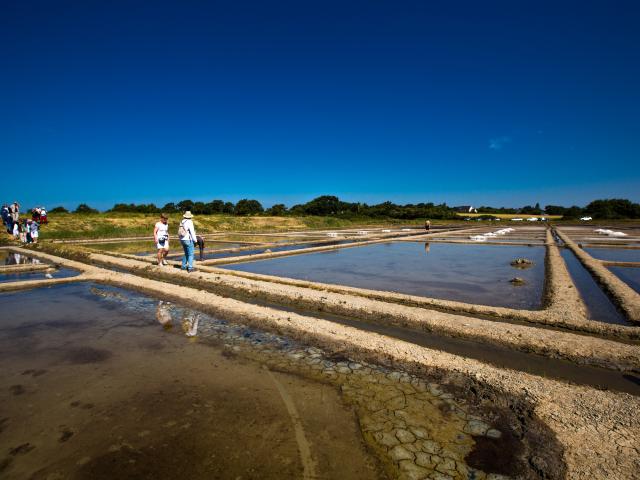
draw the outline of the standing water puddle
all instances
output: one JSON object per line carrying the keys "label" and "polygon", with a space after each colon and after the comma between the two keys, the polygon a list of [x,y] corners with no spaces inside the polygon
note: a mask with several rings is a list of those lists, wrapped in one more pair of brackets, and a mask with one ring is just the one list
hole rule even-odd
{"label": "standing water puddle", "polygon": [[[0,268],[0,283],[5,283],[32,280],[40,280],[56,278],[65,278],[77,276],[80,272],[72,269],[64,268],[57,268],[53,265],[50,265],[51,269],[43,270],[16,272],[4,272]],[[6,251],[2,253],[1,263],[9,267],[25,265],[44,266],[48,265],[35,258],[27,256],[23,254]]]}
{"label": "standing water puddle", "polygon": [[[322,350],[122,290],[87,284],[74,284],[0,296],[0,308],[4,313],[0,335],[0,424],[2,431],[0,438],[0,472],[4,478],[61,478],[84,479],[140,478],[168,479],[241,478],[419,478],[437,474],[454,478],[488,479],[487,471],[516,477],[530,473],[525,451],[530,452],[529,436],[512,433],[507,410],[476,410],[437,385],[408,374],[325,354]],[[546,427],[529,418],[528,426],[536,425],[535,442],[545,437],[554,442]],[[554,447],[545,442],[545,451],[531,452],[557,464]],[[193,334],[197,324],[197,337],[184,337],[183,331]]]}
{"label": "standing water puddle", "polygon": [[[540,307],[544,278],[544,265],[545,251],[543,247],[496,246],[432,243],[397,242],[373,245],[224,266],[229,269],[349,286],[489,305],[534,309]],[[533,261],[533,267],[525,269],[514,269],[509,263],[520,256]],[[509,282],[514,276],[525,280],[525,285],[515,286]]]}
{"label": "standing water puddle", "polygon": [[622,280],[626,283],[637,292],[640,293],[640,268],[636,267],[620,267],[612,266],[608,268]]}
{"label": "standing water puddle", "polygon": [[583,249],[594,258],[602,260],[628,262],[640,262],[640,250],[630,249],[602,248],[585,248]]}
{"label": "standing water puddle", "polygon": [[561,254],[567,266],[567,268],[587,308],[590,319],[607,323],[626,325],[630,324],[625,317],[615,306],[593,278],[571,251],[567,249],[561,249]]}
{"label": "standing water puddle", "polygon": [[273,252],[298,250],[306,248],[321,247],[336,245],[349,244],[355,242],[352,240],[341,240],[337,241],[308,243],[293,245],[287,245],[267,247],[255,248],[249,250],[245,250],[228,252],[213,252],[203,254],[203,259],[227,258],[231,257],[252,255]]}
{"label": "standing water puddle", "polygon": [[0,270],[0,283],[5,283],[21,281],[67,278],[79,275],[79,272],[68,268],[60,268],[55,270],[47,271],[11,273],[3,274]]}

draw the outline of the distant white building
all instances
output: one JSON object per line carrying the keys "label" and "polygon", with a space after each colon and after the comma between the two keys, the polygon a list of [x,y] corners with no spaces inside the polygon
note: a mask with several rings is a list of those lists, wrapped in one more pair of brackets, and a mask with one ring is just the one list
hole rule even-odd
{"label": "distant white building", "polygon": [[454,210],[460,213],[478,213],[477,209],[472,206],[469,205],[465,206],[461,206],[453,207]]}

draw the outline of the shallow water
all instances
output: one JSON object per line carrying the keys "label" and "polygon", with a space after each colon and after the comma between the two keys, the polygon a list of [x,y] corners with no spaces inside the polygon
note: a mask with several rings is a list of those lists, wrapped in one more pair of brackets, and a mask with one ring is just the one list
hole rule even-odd
{"label": "shallow water", "polygon": [[572,252],[567,249],[562,249],[561,254],[567,266],[567,268],[588,310],[588,314],[590,319],[608,323],[626,325],[630,324],[625,317],[615,306],[603,290],[599,286],[592,276],[584,267]]}
{"label": "shallow water", "polygon": [[630,249],[602,248],[587,248],[589,247],[583,249],[594,258],[602,260],[632,262],[640,262],[640,250]]}
{"label": "shallow water", "polygon": [[[554,447],[537,450],[541,432],[554,441],[541,423],[530,438],[531,419],[523,435],[510,429],[515,420],[508,409],[498,410],[494,404],[470,406],[438,385],[398,371],[351,360],[271,334],[115,288],[85,284],[74,284],[11,294],[0,294],[0,309],[8,314],[0,330],[0,430],[0,471],[4,478],[74,479],[152,478],[156,479],[319,478],[361,479],[386,478],[378,458],[394,479],[403,474],[425,477],[437,472],[483,480],[487,471],[517,477],[530,473],[528,464],[519,457],[525,443],[533,446],[540,455],[554,458]],[[183,326],[197,321],[199,325],[196,338],[185,338]],[[390,461],[394,455],[408,455],[414,460]],[[302,455],[304,443],[311,454]]]}
{"label": "shallow water", "polygon": [[640,293],[640,268],[634,267],[619,267],[613,266],[608,268],[632,288],[637,292]]}
{"label": "shallow water", "polygon": [[[243,329],[212,318],[122,290],[93,286],[82,283],[1,295],[0,352],[0,477],[10,479],[96,479],[133,478],[173,479],[302,478],[306,465],[299,452],[295,425],[279,391],[283,390],[294,404],[311,449],[318,478],[376,479],[384,477],[377,460],[368,452],[352,410],[346,407],[333,386],[282,373],[266,373],[259,363],[238,357],[228,346],[231,338],[243,338]],[[199,316],[203,339],[184,337],[181,323]],[[296,345],[252,333],[254,341],[273,342],[273,352],[290,350]],[[168,317],[174,328],[165,329],[158,322]],[[205,335],[206,330],[221,333]]]}
{"label": "shallow water", "polygon": [[353,240],[336,240],[338,241],[324,242],[314,242],[295,245],[288,245],[258,248],[233,252],[218,252],[220,253],[213,252],[204,254],[204,259],[225,258],[239,256],[243,256],[266,253],[267,249],[272,252],[297,250],[300,249],[344,244],[353,243]]}
{"label": "shallow water", "polygon": [[[341,249],[333,251],[299,255],[225,266],[223,268],[350,286],[490,305],[532,309],[540,306],[544,280],[544,263],[545,251],[543,247],[497,246],[433,243],[396,242]],[[522,270],[511,267],[510,262],[517,257],[525,257],[534,261],[532,268]],[[516,276],[525,279],[527,285],[515,286],[508,281]]]}
{"label": "shallow water", "polygon": [[19,253],[12,252],[5,250],[0,250],[0,264],[5,265],[25,265],[38,264],[45,263],[40,260],[36,258],[32,257]]}
{"label": "shallow water", "polygon": [[49,272],[42,271],[30,272],[11,273],[3,274],[0,271],[0,283],[3,283],[32,280],[39,280],[63,278],[73,277],[81,274],[78,271],[66,268],[60,268]]}

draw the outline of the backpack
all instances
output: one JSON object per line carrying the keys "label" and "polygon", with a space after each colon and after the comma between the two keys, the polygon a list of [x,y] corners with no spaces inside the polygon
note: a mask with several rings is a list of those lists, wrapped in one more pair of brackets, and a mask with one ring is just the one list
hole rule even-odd
{"label": "backpack", "polygon": [[190,238],[190,232],[184,226],[184,224],[185,220],[182,220],[179,226],[178,231],[179,238],[181,238],[181,239],[187,236],[188,234]]}

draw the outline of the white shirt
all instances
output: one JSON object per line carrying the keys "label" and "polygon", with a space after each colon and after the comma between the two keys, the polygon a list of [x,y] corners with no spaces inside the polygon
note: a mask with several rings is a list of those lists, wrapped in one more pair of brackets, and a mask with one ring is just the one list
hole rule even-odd
{"label": "white shirt", "polygon": [[196,241],[196,235],[193,222],[191,219],[182,219],[181,224],[187,232],[185,236],[180,236],[180,240],[185,240],[189,241],[190,240],[194,242]]}
{"label": "white shirt", "polygon": [[155,224],[155,228],[157,229],[157,239],[159,240],[163,238],[168,238],[169,236],[168,227],[168,223],[164,223],[160,221]]}

